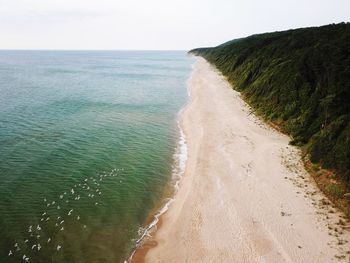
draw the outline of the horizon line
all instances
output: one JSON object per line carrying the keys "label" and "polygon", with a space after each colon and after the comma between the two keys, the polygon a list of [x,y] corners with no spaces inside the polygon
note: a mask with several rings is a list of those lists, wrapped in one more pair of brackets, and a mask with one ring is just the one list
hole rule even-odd
{"label": "horizon line", "polygon": [[192,49],[9,49],[3,48],[5,49],[0,48],[0,51],[188,51]]}

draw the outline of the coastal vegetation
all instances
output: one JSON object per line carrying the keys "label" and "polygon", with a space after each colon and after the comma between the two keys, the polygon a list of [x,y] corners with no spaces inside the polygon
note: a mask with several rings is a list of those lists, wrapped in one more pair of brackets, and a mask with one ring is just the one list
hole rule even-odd
{"label": "coastal vegetation", "polygon": [[[336,178],[340,178],[348,187],[350,180],[350,22],[330,25],[254,35],[249,37],[230,41],[216,47],[193,49],[190,53],[202,56],[217,68],[252,107],[257,113],[278,126],[284,132],[292,136],[291,144],[301,146],[305,154],[312,163],[332,171]],[[327,187],[328,192],[341,196],[341,192],[333,185]]]}

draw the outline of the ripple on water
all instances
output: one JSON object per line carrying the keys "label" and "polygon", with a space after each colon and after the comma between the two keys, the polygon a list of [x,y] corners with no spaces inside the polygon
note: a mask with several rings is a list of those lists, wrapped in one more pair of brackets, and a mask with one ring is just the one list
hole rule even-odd
{"label": "ripple on water", "polygon": [[[185,102],[187,97],[185,83],[190,71],[190,63],[183,52],[68,52],[0,51],[0,68],[4,69],[0,75],[0,229],[0,262],[66,262],[123,262],[134,245],[134,240],[139,237],[138,230],[154,207],[158,204],[172,171],[172,156],[177,139],[176,114]],[[105,171],[110,172],[116,167],[123,167],[125,171],[119,171],[117,176],[98,177]]]}

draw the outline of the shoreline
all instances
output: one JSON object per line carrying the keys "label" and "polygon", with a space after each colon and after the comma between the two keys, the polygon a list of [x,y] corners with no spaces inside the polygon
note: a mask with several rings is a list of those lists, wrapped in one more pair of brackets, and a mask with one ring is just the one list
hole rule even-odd
{"label": "shoreline", "polygon": [[181,124],[182,120],[182,116],[184,112],[191,102],[191,97],[189,92],[188,83],[187,86],[188,99],[185,105],[180,110],[177,115],[176,121],[177,123],[179,135],[178,141],[173,156],[173,166],[172,171],[171,178],[166,188],[165,192],[167,192],[166,197],[161,200],[159,208],[149,214],[148,218],[146,221],[145,228],[140,238],[136,241],[136,245],[130,256],[123,263],[141,263],[145,261],[145,257],[149,250],[156,246],[157,246],[157,242],[149,238],[157,229],[161,227],[162,223],[162,217],[168,210],[171,205],[175,200],[175,197],[178,191],[181,180],[185,173],[187,159],[188,157],[188,150],[186,140],[186,136],[184,132]]}
{"label": "shoreline", "polygon": [[[185,173],[180,182],[180,189],[175,193],[174,200],[168,211],[161,216],[161,224],[146,244],[154,244],[146,249],[137,262],[228,262],[234,257],[239,262],[306,262],[326,262],[347,260],[350,236],[348,226],[338,224],[343,217],[320,191],[305,170],[301,162],[300,153],[295,147],[288,145],[289,137],[274,130],[250,113],[249,107],[214,68],[202,58],[197,58],[190,80],[189,90],[191,97],[182,114],[180,123],[188,139],[188,159]],[[332,214],[327,213],[332,210]]]}

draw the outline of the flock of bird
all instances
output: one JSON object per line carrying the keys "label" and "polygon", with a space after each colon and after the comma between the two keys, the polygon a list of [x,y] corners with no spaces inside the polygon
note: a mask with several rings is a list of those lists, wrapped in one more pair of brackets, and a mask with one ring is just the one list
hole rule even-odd
{"label": "flock of bird", "polygon": [[[96,178],[90,177],[91,178],[86,178],[80,183],[76,184],[68,191],[63,192],[56,201],[48,201],[48,198],[42,198],[47,211],[41,213],[40,220],[37,224],[28,226],[27,231],[28,237],[21,242],[17,241],[9,251],[7,256],[18,256],[25,262],[29,262],[30,260],[29,254],[32,254],[28,251],[38,252],[45,246],[51,246],[57,253],[63,248],[63,244],[56,242],[57,243],[52,242],[54,238],[48,237],[43,237],[47,235],[45,228],[49,223],[54,225],[56,232],[64,231],[67,221],[75,220],[79,221],[81,217],[78,212],[74,208],[62,209],[71,203],[85,197],[92,199],[95,206],[99,205],[98,199],[96,198],[102,194],[101,187],[102,181],[107,177],[113,177],[117,176],[119,171],[124,169],[114,169],[109,173],[98,174]],[[82,224],[83,229],[87,228],[86,224]],[[56,212],[52,213],[53,209]],[[49,214],[55,214],[50,216]],[[25,254],[26,251],[28,255]]]}

